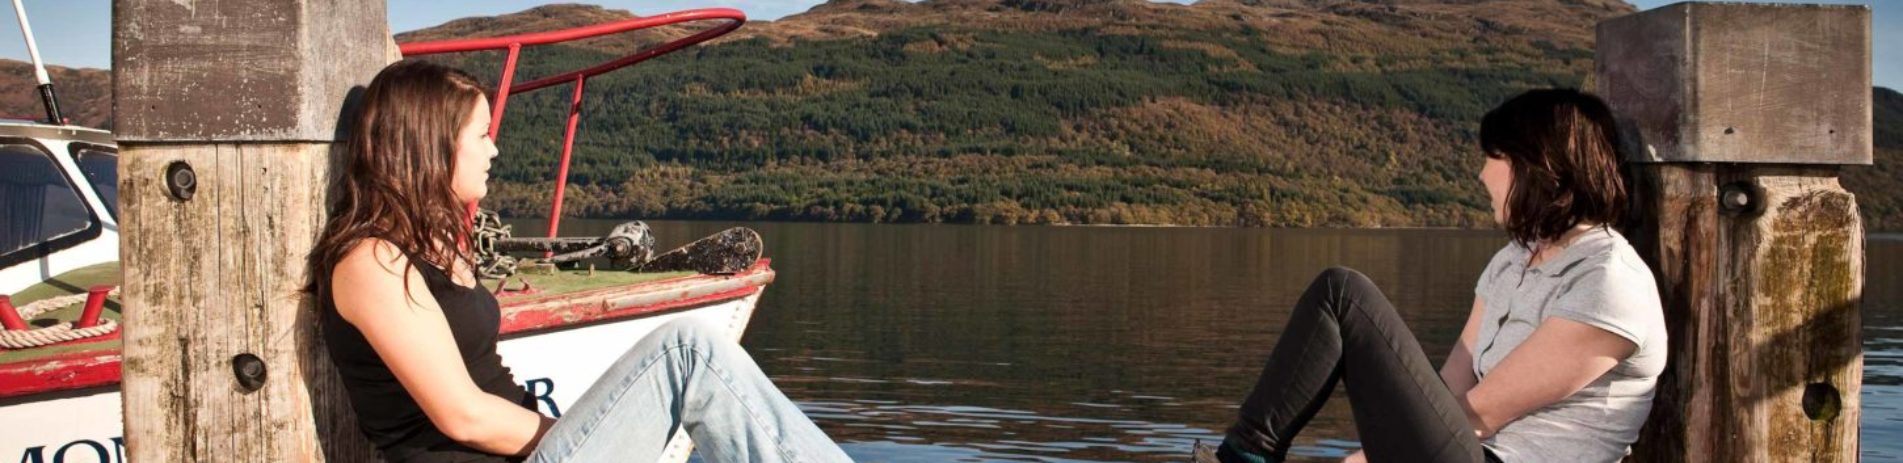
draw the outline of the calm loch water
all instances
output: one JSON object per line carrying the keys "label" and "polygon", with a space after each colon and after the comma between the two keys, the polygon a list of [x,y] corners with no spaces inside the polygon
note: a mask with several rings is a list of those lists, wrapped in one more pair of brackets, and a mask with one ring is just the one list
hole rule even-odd
{"label": "calm loch water", "polygon": [[[777,274],[743,343],[780,386],[857,460],[869,462],[1008,462],[1184,461],[1194,439],[1216,440],[1260,368],[1293,303],[1315,274],[1331,265],[1353,266],[1382,286],[1438,364],[1462,326],[1480,268],[1506,241],[1496,232],[1432,230],[1302,230],[894,225],[779,223],[650,222],[664,248],[737,224],[762,231]],[[1874,236],[1869,240],[1864,339],[1866,356],[1862,442],[1864,458],[1874,461],[1903,459],[1903,282],[1903,237]],[[1339,393],[1298,439],[1297,455],[1319,461],[1336,459],[1357,447],[1346,402]],[[615,221],[566,220],[563,234],[604,233]],[[519,235],[542,229],[535,221],[518,221]]]}

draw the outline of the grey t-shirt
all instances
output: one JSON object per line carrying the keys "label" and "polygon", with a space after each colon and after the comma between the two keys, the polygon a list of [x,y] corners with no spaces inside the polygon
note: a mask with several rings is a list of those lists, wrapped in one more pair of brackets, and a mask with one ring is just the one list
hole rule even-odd
{"label": "grey t-shirt", "polygon": [[1557,317],[1597,327],[1633,342],[1637,347],[1633,354],[1576,393],[1507,424],[1484,444],[1505,462],[1614,462],[1626,455],[1649,414],[1657,378],[1666,365],[1667,346],[1662,309],[1653,275],[1624,237],[1603,225],[1586,232],[1556,256],[1531,269],[1526,266],[1532,251],[1511,242],[1495,255],[1482,274],[1475,290],[1485,309],[1475,347],[1475,374],[1482,380],[1548,317]]}

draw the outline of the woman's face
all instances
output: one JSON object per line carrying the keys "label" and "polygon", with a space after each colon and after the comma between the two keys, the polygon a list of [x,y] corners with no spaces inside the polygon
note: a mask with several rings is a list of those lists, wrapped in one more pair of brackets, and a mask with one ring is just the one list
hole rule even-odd
{"label": "woman's face", "polygon": [[491,161],[498,153],[494,143],[489,137],[490,109],[484,98],[476,97],[473,103],[475,107],[467,124],[459,130],[456,143],[455,162],[453,169],[452,188],[459,201],[465,203],[475,202],[486,196]]}
{"label": "woman's face", "polygon": [[1507,214],[1506,201],[1512,183],[1513,177],[1509,161],[1504,158],[1487,157],[1479,176],[1490,197],[1494,221],[1501,226],[1506,223]]}

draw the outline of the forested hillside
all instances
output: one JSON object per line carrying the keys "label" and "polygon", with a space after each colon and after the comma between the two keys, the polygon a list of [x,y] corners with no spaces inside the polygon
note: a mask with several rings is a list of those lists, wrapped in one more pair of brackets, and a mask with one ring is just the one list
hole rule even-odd
{"label": "forested hillside", "polygon": [[[1474,140],[1478,119],[1489,107],[1524,89],[1551,86],[1592,87],[1592,24],[1633,10],[1617,0],[1204,0],[1188,5],[1127,0],[836,0],[778,21],[753,21],[727,38],[590,80],[564,214],[572,216],[903,222],[1237,225],[1248,226],[1486,226],[1486,199],[1473,176],[1480,163]],[[571,88],[561,86],[510,98],[489,206],[512,216],[546,215]],[[1903,95],[1875,89],[1877,166],[1845,168],[1844,182],[1859,198],[1872,230],[1902,230]],[[400,42],[544,31],[631,17],[628,12],[581,5],[550,5],[498,17],[467,18],[397,36]],[[527,50],[517,81],[587,66],[696,29],[673,27]],[[57,70],[65,105],[82,125],[105,124],[110,81],[101,70]],[[500,70],[498,52],[442,58],[493,82]],[[31,91],[0,99],[0,115],[38,115]],[[6,79],[30,79],[21,62],[0,63]]]}
{"label": "forested hillside", "polygon": [[[1527,87],[1580,86],[1590,70],[1590,25],[1631,8],[1618,2],[1245,2],[1210,0],[1187,6],[1130,0],[931,0],[915,4],[880,0],[839,0],[779,21],[748,25],[736,37],[591,80],[565,213],[588,216],[993,223],[1141,223],[1296,226],[1476,226],[1487,216],[1473,175],[1480,162],[1472,143],[1475,122],[1488,107]],[[513,97],[505,122],[498,185],[489,203],[511,215],[544,214],[569,95],[567,87]],[[498,18],[472,18],[401,36],[398,41],[513,32],[623,14],[593,7],[558,4]],[[676,30],[613,41],[534,49],[520,72],[524,78],[592,64],[641,42],[687,32]],[[497,74],[499,55],[453,58],[482,77]]]}

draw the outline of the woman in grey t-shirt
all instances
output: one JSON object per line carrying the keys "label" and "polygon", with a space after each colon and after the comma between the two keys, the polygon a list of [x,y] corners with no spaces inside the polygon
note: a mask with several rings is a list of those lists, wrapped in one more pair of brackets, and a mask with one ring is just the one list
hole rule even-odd
{"label": "woman in grey t-shirt", "polygon": [[1613,462],[1625,456],[1649,412],[1656,380],[1666,361],[1666,332],[1654,277],[1624,238],[1610,226],[1622,219],[1627,198],[1618,168],[1620,143],[1610,111],[1599,98],[1572,90],[1534,90],[1513,98],[1484,116],[1479,136],[1486,162],[1479,176],[1491,198],[1494,218],[1511,240],[1482,271],[1472,311],[1456,346],[1436,372],[1390,303],[1368,277],[1340,267],[1324,272],[1300,299],[1258,382],[1247,396],[1221,447],[1198,447],[1197,461],[1248,462],[1281,461],[1299,430],[1318,411],[1337,381],[1345,384],[1364,451],[1347,460],[1465,462]]}

